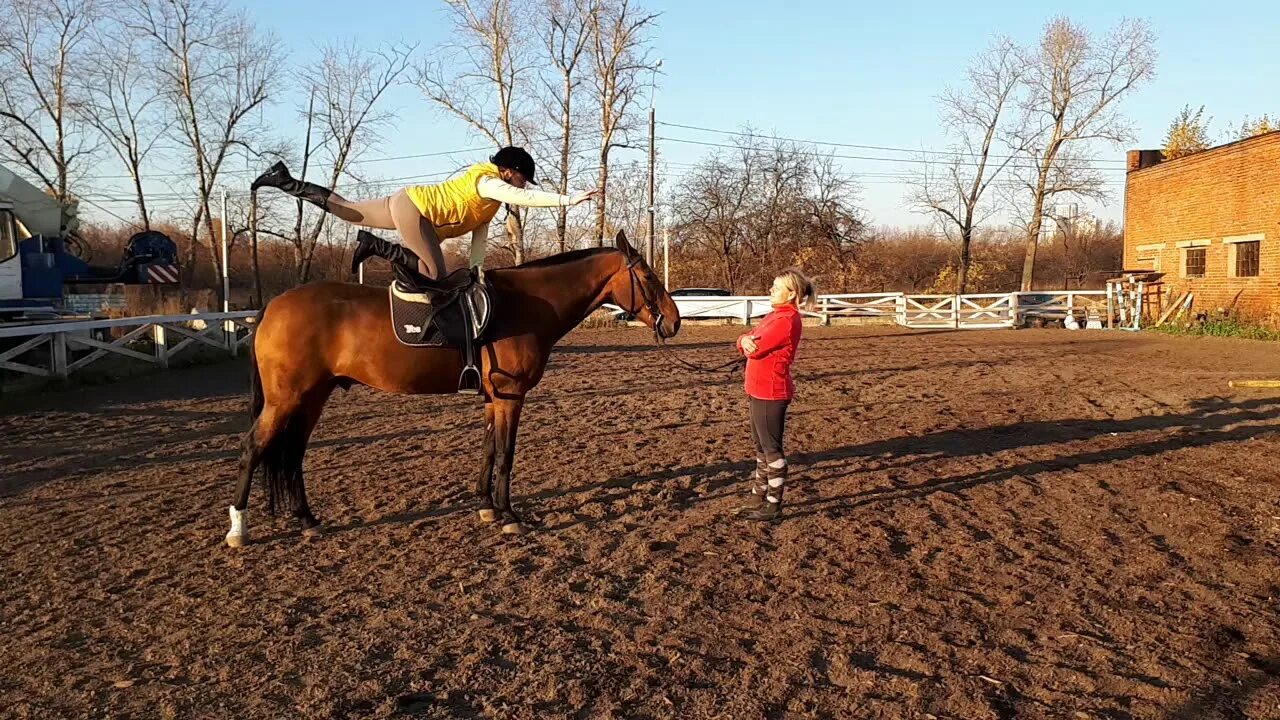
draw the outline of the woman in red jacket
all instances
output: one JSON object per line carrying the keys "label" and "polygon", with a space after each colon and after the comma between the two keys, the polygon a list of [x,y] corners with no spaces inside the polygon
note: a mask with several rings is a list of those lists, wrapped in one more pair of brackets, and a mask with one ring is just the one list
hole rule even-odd
{"label": "woman in red jacket", "polygon": [[799,269],[786,269],[774,279],[770,295],[773,312],[767,315],[753,331],[738,338],[737,347],[746,357],[745,390],[749,397],[751,432],[757,455],[752,491],[752,502],[742,509],[748,518],[758,520],[775,520],[781,518],[784,485],[787,475],[787,463],[783,449],[783,440],[786,410],[795,392],[790,370],[802,335],[801,305],[813,310],[817,302],[814,284]]}

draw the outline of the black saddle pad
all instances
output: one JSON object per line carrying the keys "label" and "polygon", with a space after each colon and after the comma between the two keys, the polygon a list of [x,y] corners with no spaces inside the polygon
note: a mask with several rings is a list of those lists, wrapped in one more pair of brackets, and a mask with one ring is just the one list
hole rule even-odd
{"label": "black saddle pad", "polygon": [[[427,294],[410,292],[399,286],[399,282],[393,282],[389,288],[391,308],[391,321],[398,340],[403,344],[415,347],[460,347],[464,340],[463,333],[471,331],[473,339],[479,339],[488,321],[488,294],[480,284],[464,291],[468,297],[459,294],[446,297],[438,309]],[[473,327],[468,328],[462,304],[469,299],[474,307]]]}

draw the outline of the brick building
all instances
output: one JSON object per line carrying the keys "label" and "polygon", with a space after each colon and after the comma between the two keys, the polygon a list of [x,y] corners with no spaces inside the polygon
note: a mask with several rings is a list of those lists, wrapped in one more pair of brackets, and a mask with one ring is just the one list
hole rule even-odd
{"label": "brick building", "polygon": [[1275,132],[1168,161],[1159,150],[1132,151],[1128,153],[1124,218],[1124,269],[1150,269],[1164,273],[1166,303],[1188,290],[1194,293],[1194,310],[1201,311],[1227,307],[1235,300],[1238,311],[1260,314],[1280,311],[1280,132]]}

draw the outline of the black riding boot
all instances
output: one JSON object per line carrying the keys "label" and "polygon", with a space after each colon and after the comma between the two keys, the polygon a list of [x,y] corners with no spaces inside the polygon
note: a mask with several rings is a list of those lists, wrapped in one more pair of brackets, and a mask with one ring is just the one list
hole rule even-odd
{"label": "black riding boot", "polygon": [[360,264],[370,257],[377,256],[386,259],[394,265],[402,266],[418,274],[419,258],[412,250],[401,244],[388,241],[369,232],[362,230],[357,233],[358,243],[352,261],[351,270],[353,274],[357,273]]}
{"label": "black riding boot", "polygon": [[403,287],[412,291],[423,291],[426,279],[419,270],[419,256],[404,245],[388,241],[364,230],[359,230],[357,234],[357,246],[353,256],[351,268],[353,274],[357,274],[360,264],[370,257],[375,256],[381,257],[389,261],[397,278]]}
{"label": "black riding boot", "polygon": [[250,187],[252,191],[264,186],[276,188],[288,194],[299,198],[327,210],[328,197],[333,193],[330,189],[308,182],[298,180],[292,177],[286,165],[282,161],[276,163],[267,171],[254,180]]}

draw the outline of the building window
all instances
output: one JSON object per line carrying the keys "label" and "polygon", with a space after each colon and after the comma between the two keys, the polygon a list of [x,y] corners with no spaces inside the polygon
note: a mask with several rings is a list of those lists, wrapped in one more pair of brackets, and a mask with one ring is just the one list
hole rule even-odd
{"label": "building window", "polygon": [[1259,275],[1260,241],[1234,243],[1232,247],[1235,258],[1234,267],[1234,277],[1255,277]]}
{"label": "building window", "polygon": [[1161,269],[1161,257],[1157,254],[1147,254],[1137,256],[1137,263],[1145,269],[1158,273]]}
{"label": "building window", "polygon": [[1201,278],[1205,276],[1206,260],[1206,249],[1202,247],[1198,248],[1186,248],[1185,254],[1184,276],[1190,278]]}
{"label": "building window", "polygon": [[1148,244],[1141,244],[1136,246],[1136,263],[1143,268],[1159,273],[1162,269],[1161,255],[1165,247],[1165,243],[1150,243]]}

